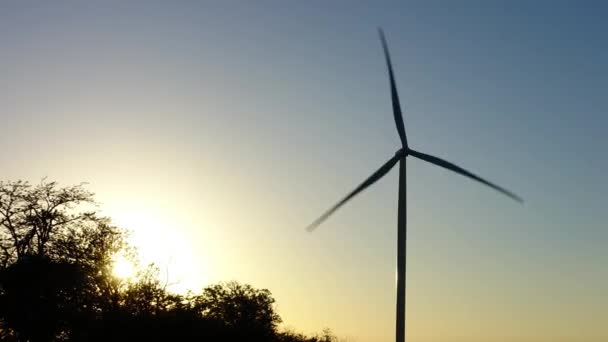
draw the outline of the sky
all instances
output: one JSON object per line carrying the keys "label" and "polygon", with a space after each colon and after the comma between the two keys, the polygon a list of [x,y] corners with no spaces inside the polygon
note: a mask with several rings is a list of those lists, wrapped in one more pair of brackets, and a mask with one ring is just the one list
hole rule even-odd
{"label": "sky", "polygon": [[350,342],[386,342],[394,340],[397,183],[396,170],[356,198],[311,235],[305,226],[390,158],[399,147],[377,27],[382,26],[387,35],[403,107],[406,130],[411,147],[452,161],[518,193],[526,200],[523,206],[463,177],[415,159],[408,159],[407,341],[418,342],[543,342],[606,341],[608,316],[607,181],[608,46],[606,41],[608,5],[601,1],[331,1],[9,1],[0,1],[0,179],[39,182],[44,176],[65,185],[87,182],[103,213],[128,230],[143,260],[157,262],[175,291],[194,290],[219,281],[235,280],[272,291],[285,328],[313,334],[326,326]]}

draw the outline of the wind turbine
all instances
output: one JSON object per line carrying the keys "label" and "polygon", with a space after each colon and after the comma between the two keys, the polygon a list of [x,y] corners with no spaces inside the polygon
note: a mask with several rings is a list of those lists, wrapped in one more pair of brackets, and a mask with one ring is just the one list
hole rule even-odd
{"label": "wind turbine", "polygon": [[437,157],[420,152],[410,148],[407,141],[399,99],[394,78],[393,70],[386,40],[383,31],[379,28],[379,33],[385,57],[389,75],[394,119],[401,142],[401,148],[384,164],[361,184],[307,227],[307,230],[311,232],[315,229],[337,210],[348,201],[383,177],[399,162],[399,192],[398,199],[397,278],[396,323],[396,342],[405,342],[406,266],[406,238],[407,234],[406,221],[406,157],[412,156],[435,165],[442,167],[474,180],[490,187],[518,202],[523,203],[522,199],[513,193],[474,174],[452,163]]}

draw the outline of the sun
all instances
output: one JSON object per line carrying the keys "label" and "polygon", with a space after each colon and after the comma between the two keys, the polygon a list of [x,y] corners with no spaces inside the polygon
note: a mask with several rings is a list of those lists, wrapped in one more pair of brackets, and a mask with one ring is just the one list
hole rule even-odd
{"label": "sun", "polygon": [[119,256],[114,259],[112,270],[113,275],[118,278],[126,280],[132,279],[135,275],[135,267],[132,262],[123,256]]}
{"label": "sun", "polygon": [[[176,224],[176,219],[163,214],[160,210],[140,210],[132,209],[128,212],[124,211],[116,211],[111,213],[114,222],[130,231],[129,242],[136,250],[137,265],[147,265],[154,264],[159,270],[158,279],[167,284],[169,290],[178,293],[185,293],[189,290],[194,290],[201,287],[205,282],[204,276],[206,269],[200,262],[199,256],[194,248],[192,239],[188,239],[185,233],[178,228],[185,225]],[[113,273],[118,278],[129,278],[133,280],[136,276],[136,268],[128,259],[116,258],[113,267]]]}

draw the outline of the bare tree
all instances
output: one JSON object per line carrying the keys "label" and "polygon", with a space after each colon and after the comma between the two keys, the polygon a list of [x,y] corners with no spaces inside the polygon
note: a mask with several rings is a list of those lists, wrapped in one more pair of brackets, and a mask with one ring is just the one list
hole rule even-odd
{"label": "bare tree", "polygon": [[33,186],[24,181],[4,182],[0,181],[0,248],[1,252],[0,265],[3,268],[27,255],[34,255],[43,256],[47,254],[48,247],[69,230],[99,222],[93,212],[77,210],[77,206],[85,204],[94,205],[93,194],[83,188],[83,184],[66,187],[58,187],[57,182],[47,182],[43,180],[39,185]]}

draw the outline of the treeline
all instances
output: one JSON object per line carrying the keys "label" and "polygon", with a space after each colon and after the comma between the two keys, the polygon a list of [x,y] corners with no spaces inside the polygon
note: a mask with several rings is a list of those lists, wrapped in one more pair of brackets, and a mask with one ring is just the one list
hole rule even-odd
{"label": "treeline", "polygon": [[169,292],[158,278],[154,267],[143,268],[133,281],[125,281],[114,276],[112,270],[116,254],[132,251],[127,243],[125,231],[113,225],[109,218],[98,216],[92,194],[81,185],[60,188],[57,183],[44,181],[34,186],[24,181],[0,182],[0,341],[40,342],[57,341],[189,341],[331,342],[337,339],[327,330],[315,337],[279,330],[281,319],[274,309],[274,299],[268,290],[232,282],[209,286],[200,292],[182,295]]}

